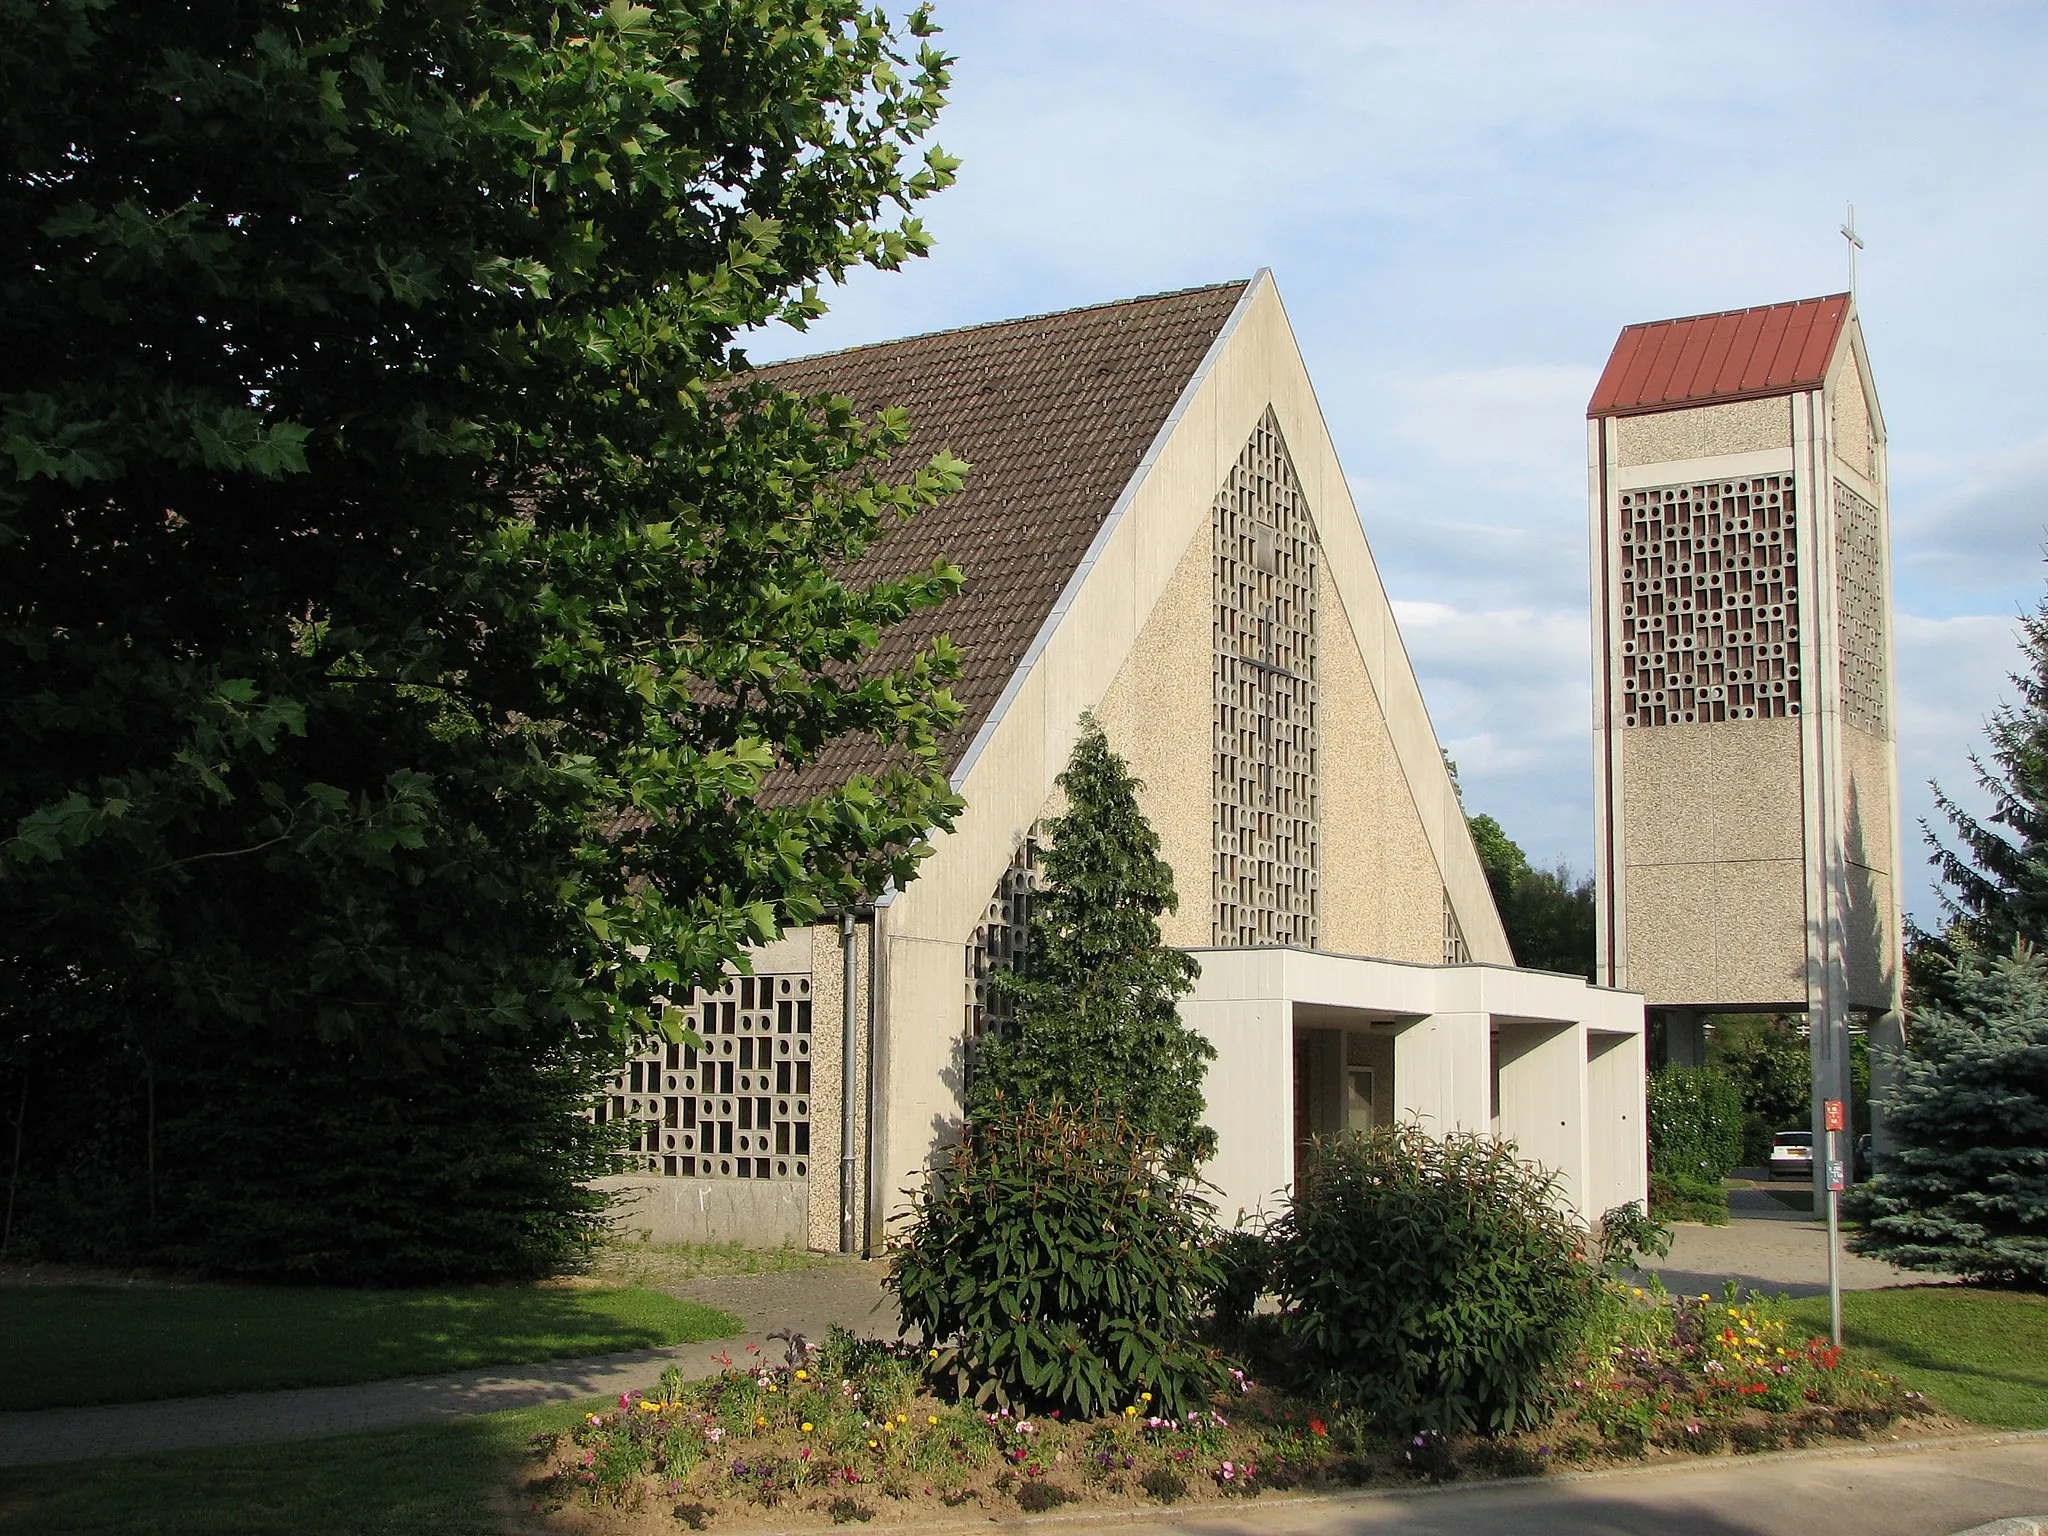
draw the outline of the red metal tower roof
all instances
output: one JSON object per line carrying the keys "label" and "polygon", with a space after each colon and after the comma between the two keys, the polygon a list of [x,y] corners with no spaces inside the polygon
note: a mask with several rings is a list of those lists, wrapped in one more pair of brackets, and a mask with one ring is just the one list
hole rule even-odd
{"label": "red metal tower roof", "polygon": [[1700,404],[1781,394],[1821,385],[1849,313],[1850,297],[1846,293],[1753,308],[1632,325],[1622,330],[1588,407],[1588,416],[1632,414]]}

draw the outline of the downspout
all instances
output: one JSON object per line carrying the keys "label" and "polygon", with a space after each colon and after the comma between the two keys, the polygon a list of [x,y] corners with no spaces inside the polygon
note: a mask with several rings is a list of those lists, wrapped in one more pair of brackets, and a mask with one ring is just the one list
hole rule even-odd
{"label": "downspout", "polygon": [[858,1251],[857,1195],[858,1191],[856,1142],[858,1118],[855,1096],[858,1038],[858,975],[855,914],[850,907],[840,913],[840,929],[842,972],[842,1021],[840,1107],[840,1252],[847,1255]]}

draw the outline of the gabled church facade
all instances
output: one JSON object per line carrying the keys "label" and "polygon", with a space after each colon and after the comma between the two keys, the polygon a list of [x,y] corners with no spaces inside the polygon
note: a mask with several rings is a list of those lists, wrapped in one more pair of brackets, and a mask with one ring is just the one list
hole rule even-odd
{"label": "gabled church facade", "polygon": [[[851,1251],[880,1249],[891,1217],[955,1132],[975,1037],[994,1027],[986,981],[1022,951],[1038,823],[1057,810],[1055,782],[1089,711],[1135,770],[1181,900],[1164,933],[1202,966],[1183,1016],[1218,1048],[1205,1083],[1220,1218],[1275,1205],[1309,1136],[1412,1116],[1434,1131],[1498,1132],[1560,1176],[1563,1198],[1584,1218],[1646,1194],[1641,996],[1515,966],[1388,601],[1271,275],[1250,280],[882,344],[768,368],[777,384],[906,409],[915,429],[904,463],[946,448],[974,467],[962,494],[884,537],[854,576],[955,560],[968,579],[961,597],[888,637],[885,661],[944,631],[964,656],[950,776],[967,809],[911,884],[836,924],[792,933],[752,955],[754,973],[690,1004],[703,1051],[662,1045],[627,1065],[610,1106],[640,1126],[620,1180],[633,1194],[625,1224],[670,1239],[736,1238]],[[814,769],[844,775],[874,765],[850,746]]]}

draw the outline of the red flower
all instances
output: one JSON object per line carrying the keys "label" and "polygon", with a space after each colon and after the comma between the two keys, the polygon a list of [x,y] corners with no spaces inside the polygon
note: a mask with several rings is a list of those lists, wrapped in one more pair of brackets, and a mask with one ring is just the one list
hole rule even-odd
{"label": "red flower", "polygon": [[1327,1435],[1326,1426],[1322,1420],[1312,1417],[1309,1421],[1309,1428],[1313,1434],[1320,1437]]}

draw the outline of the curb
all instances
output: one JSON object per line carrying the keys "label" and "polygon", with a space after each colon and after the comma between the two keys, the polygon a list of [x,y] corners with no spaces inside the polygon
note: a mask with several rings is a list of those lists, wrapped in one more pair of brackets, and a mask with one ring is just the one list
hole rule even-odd
{"label": "curb", "polygon": [[[1875,1458],[1948,1449],[1971,1449],[2048,1441],[2048,1430],[1992,1432],[1737,1455],[1693,1456],[1647,1465],[1493,1478],[1406,1487],[1264,1497],[1228,1506],[1232,1511],[1281,1510],[1323,1506],[1345,1507],[1441,1496],[1482,1489],[1563,1485],[1647,1477],[1738,1462],[1744,1465]],[[1154,1507],[997,1518],[990,1517],[950,1522],[918,1522],[916,1530],[937,1533],[997,1528],[1055,1532],[1065,1528],[1092,1529],[1139,1523],[1170,1525],[1217,1519],[1217,1507],[1207,1504],[1199,1508]],[[1956,1536],[2048,1536],[2048,1516],[2030,1516],[1998,1521],[1952,1534]]]}

